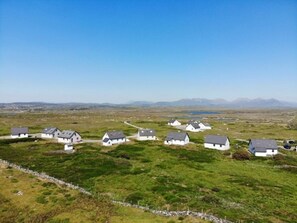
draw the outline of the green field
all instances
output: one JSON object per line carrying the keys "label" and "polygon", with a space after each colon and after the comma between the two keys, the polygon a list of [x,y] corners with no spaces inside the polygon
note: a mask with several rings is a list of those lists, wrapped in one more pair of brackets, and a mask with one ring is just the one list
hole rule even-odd
{"label": "green field", "polygon": [[[156,129],[157,135],[161,140],[156,142],[140,142],[134,141],[115,147],[106,148],[98,144],[90,144],[84,143],[76,146],[77,152],[72,154],[54,154],[50,151],[62,149],[62,145],[51,141],[30,139],[20,140],[0,140],[0,158],[7,160],[39,172],[43,172],[64,180],[81,186],[94,193],[98,192],[113,199],[144,205],[159,209],[205,211],[232,221],[253,222],[296,222],[297,192],[297,152],[280,150],[283,155],[273,158],[254,158],[244,161],[232,160],[232,153],[239,149],[246,149],[248,144],[241,139],[247,140],[251,138],[272,138],[281,141],[285,139],[297,139],[297,131],[288,129],[287,125],[288,121],[295,117],[297,112],[293,110],[285,111],[281,110],[267,111],[237,111],[221,110],[221,114],[198,116],[213,125],[213,130],[200,133],[190,133],[191,141],[197,143],[181,147],[163,145],[163,139],[168,132],[175,129],[166,125],[168,117],[180,117],[183,122],[193,117],[189,115],[187,110],[171,109],[126,109],[102,110],[53,112],[48,114],[42,113],[25,113],[14,115],[0,114],[1,134],[7,135],[11,126],[29,126],[32,133],[40,132],[42,128],[49,126],[56,126],[62,129],[74,129],[81,133],[84,138],[101,138],[105,131],[113,129],[123,130],[128,136],[137,133],[136,129],[123,124],[126,119],[137,125]],[[231,152],[223,152],[210,150],[203,148],[203,137],[207,134],[226,134],[231,140]]]}

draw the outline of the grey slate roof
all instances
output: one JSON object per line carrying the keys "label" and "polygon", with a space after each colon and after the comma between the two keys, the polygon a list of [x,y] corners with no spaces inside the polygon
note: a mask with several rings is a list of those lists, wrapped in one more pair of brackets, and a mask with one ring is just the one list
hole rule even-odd
{"label": "grey slate roof", "polygon": [[47,127],[49,128],[45,128],[43,131],[44,134],[54,134],[56,130],[57,132],[58,128],[52,127]]}
{"label": "grey slate roof", "polygon": [[169,123],[173,123],[177,120],[175,119],[171,119],[167,122]]}
{"label": "grey slate roof", "polygon": [[205,138],[205,143],[215,144],[224,145],[225,145],[228,139],[227,136],[211,135],[207,135]]}
{"label": "grey slate roof", "polygon": [[67,138],[68,139],[72,137],[76,132],[71,130],[66,130],[62,131],[62,133],[57,137],[62,138]]}
{"label": "grey slate roof", "polygon": [[11,135],[27,134],[28,134],[28,127],[18,127],[16,128],[11,128]]}
{"label": "grey slate roof", "polygon": [[187,133],[183,132],[171,132],[167,135],[166,140],[167,141],[175,140],[184,141],[186,138],[187,135],[189,137]]}
{"label": "grey slate roof", "polygon": [[195,122],[193,122],[188,125],[192,125],[195,129],[199,129],[200,128],[199,123]]}
{"label": "grey slate roof", "polygon": [[108,133],[107,131],[108,138],[112,140],[115,139],[122,139],[126,137],[122,131],[109,131]]}
{"label": "grey slate roof", "polygon": [[111,139],[108,138],[104,138],[103,142],[107,142]]}
{"label": "grey slate roof", "polygon": [[201,125],[202,124],[205,126],[210,127],[212,126],[208,123],[202,123],[201,121]]}
{"label": "grey slate roof", "polygon": [[190,120],[189,119],[188,124],[199,123],[199,121],[195,120]]}
{"label": "grey slate roof", "polygon": [[139,131],[139,136],[155,136],[156,135],[155,130],[149,129],[142,129],[140,130]]}
{"label": "grey slate roof", "polygon": [[278,149],[278,148],[277,144],[275,140],[267,139],[252,139],[251,138],[250,143],[255,150],[255,151],[260,152],[266,152],[267,149]]}

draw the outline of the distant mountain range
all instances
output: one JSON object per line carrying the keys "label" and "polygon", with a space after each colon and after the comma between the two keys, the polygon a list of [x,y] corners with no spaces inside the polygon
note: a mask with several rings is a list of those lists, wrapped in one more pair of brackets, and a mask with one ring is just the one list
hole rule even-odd
{"label": "distant mountain range", "polygon": [[198,98],[194,98],[192,99],[183,99],[175,101],[169,102],[148,102],[138,101],[130,103],[130,105],[141,106],[152,106],[165,107],[169,106],[170,107],[175,106],[180,107],[191,106],[214,107],[221,107],[242,108],[275,108],[290,107],[294,108],[297,107],[297,103],[278,100],[276,99],[265,99],[259,98],[255,99],[241,98],[231,101],[228,101],[224,99],[210,99]]}
{"label": "distant mountain range", "polygon": [[241,98],[231,101],[228,101],[224,99],[212,99],[196,98],[191,99],[183,99],[175,101],[147,102],[149,101],[136,101],[123,104],[101,103],[57,103],[35,102],[24,102],[4,103],[0,103],[0,108],[9,109],[64,109],[62,108],[71,109],[84,109],[104,107],[199,107],[238,108],[297,108],[297,103],[278,100],[276,99],[265,99],[259,98],[255,99]]}

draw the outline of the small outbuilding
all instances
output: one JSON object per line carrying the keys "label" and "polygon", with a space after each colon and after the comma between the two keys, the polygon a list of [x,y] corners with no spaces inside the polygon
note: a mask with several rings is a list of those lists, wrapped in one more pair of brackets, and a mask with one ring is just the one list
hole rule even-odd
{"label": "small outbuilding", "polygon": [[27,138],[29,133],[28,127],[18,127],[14,128],[11,128],[11,138]]}
{"label": "small outbuilding", "polygon": [[41,136],[43,138],[58,138],[58,137],[61,133],[61,132],[58,128],[54,127],[47,127],[49,128],[45,128],[42,133]]}
{"label": "small outbuilding", "polygon": [[249,151],[256,156],[262,157],[271,156],[278,154],[278,148],[277,144],[275,140],[267,139],[251,139],[249,143]]}
{"label": "small outbuilding", "polygon": [[167,136],[164,142],[164,144],[169,145],[185,145],[189,143],[190,141],[189,135],[187,133],[183,132],[170,132]]}
{"label": "small outbuilding", "polygon": [[213,135],[207,135],[205,138],[204,143],[204,147],[207,148],[221,150],[226,150],[230,149],[230,142],[227,136]]}
{"label": "small outbuilding", "polygon": [[175,119],[172,119],[168,121],[168,125],[173,126],[177,126],[181,125],[181,121],[180,123],[179,121]]}
{"label": "small outbuilding", "polygon": [[70,130],[64,130],[58,137],[58,142],[63,143],[69,144],[81,142],[82,141],[82,137],[81,136],[78,132]]}
{"label": "small outbuilding", "polygon": [[151,129],[140,129],[138,132],[137,139],[140,140],[156,140],[156,134],[155,130]]}
{"label": "small outbuilding", "polygon": [[123,143],[127,141],[126,137],[122,131],[110,131],[105,133],[102,139],[102,142],[104,146],[110,146],[114,144],[118,144]]}
{"label": "small outbuilding", "polygon": [[73,144],[65,144],[64,146],[64,150],[67,151],[72,151],[74,149]]}

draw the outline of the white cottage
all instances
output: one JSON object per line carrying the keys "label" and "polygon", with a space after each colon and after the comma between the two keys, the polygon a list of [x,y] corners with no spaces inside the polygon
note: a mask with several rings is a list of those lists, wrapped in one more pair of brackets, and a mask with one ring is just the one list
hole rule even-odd
{"label": "white cottage", "polygon": [[28,127],[19,127],[15,128],[11,128],[11,138],[27,138],[28,136]]}
{"label": "white cottage", "polygon": [[70,130],[64,130],[58,137],[58,142],[63,143],[69,144],[81,142],[82,140],[82,138],[78,132]]}
{"label": "white cottage", "polygon": [[126,137],[122,131],[108,131],[110,132],[106,132],[102,139],[103,145],[106,146],[110,146],[114,144],[118,144],[123,143],[127,141]]}
{"label": "white cottage", "polygon": [[140,140],[156,140],[156,134],[155,130],[149,129],[140,129],[138,132],[137,139]]}
{"label": "white cottage", "polygon": [[61,133],[61,132],[58,128],[52,127],[47,127],[49,128],[45,128],[42,133],[41,136],[43,138],[58,138],[58,137]]}
{"label": "white cottage", "polygon": [[198,122],[194,121],[191,121],[187,124],[186,129],[187,131],[196,132],[202,131],[201,130]]}
{"label": "white cottage", "polygon": [[190,141],[189,135],[187,133],[181,132],[172,132],[168,134],[164,142],[164,144],[169,145],[185,145],[189,143]]}
{"label": "white cottage", "polygon": [[208,123],[204,123],[200,122],[199,125],[200,129],[203,130],[208,130],[212,129],[211,125]]}
{"label": "white cottage", "polygon": [[228,150],[230,147],[230,142],[228,138],[229,137],[224,136],[214,135],[208,135],[205,137],[204,146],[206,148],[221,150]]}
{"label": "white cottage", "polygon": [[256,156],[262,157],[271,156],[278,154],[278,148],[277,144],[275,140],[265,139],[251,139],[249,143],[249,151]]}
{"label": "white cottage", "polygon": [[177,126],[181,125],[181,121],[180,123],[179,121],[175,119],[172,119],[168,121],[168,125],[173,126]]}

